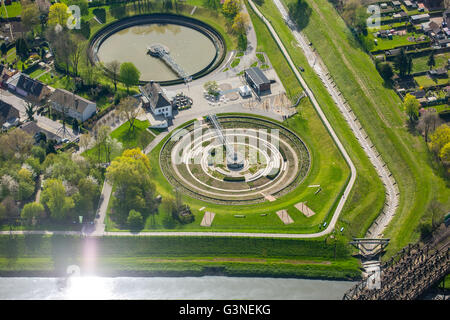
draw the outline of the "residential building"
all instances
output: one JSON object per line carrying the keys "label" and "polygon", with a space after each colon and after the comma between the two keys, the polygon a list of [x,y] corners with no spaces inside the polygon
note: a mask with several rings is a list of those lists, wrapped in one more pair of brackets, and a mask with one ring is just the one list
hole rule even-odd
{"label": "residential building", "polygon": [[22,130],[30,135],[34,138],[36,143],[39,143],[40,139],[40,135],[41,133],[45,134],[47,141],[50,140],[56,140],[58,144],[61,143],[62,139],[57,135],[40,127],[37,123],[33,121],[29,121],[19,126],[18,129]]}
{"label": "residential building", "polygon": [[67,116],[78,120],[79,121],[84,122],[96,113],[96,103],[88,100],[73,93],[63,89],[56,89],[51,95],[49,99],[52,108],[60,112],[64,112]]}
{"label": "residential building", "polygon": [[145,107],[150,108],[154,115],[161,115],[167,118],[173,118],[173,106],[171,100],[157,82],[151,81],[145,85],[139,88],[142,94],[142,100]]}
{"label": "residential building", "polygon": [[50,91],[46,85],[39,81],[31,78],[27,75],[22,73],[20,75],[14,91],[20,95],[28,98],[32,98],[38,101],[40,101],[46,97],[50,92]]}
{"label": "residential building", "polygon": [[18,110],[11,105],[1,100],[0,101],[0,126],[1,124],[3,130],[6,130],[13,126],[16,126],[19,122],[20,115]]}

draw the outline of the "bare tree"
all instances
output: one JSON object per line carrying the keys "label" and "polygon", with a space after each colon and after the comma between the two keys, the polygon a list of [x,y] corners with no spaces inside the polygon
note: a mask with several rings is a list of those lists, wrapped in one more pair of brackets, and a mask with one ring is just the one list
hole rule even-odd
{"label": "bare tree", "polygon": [[119,104],[116,112],[123,115],[127,120],[129,124],[129,131],[133,128],[134,131],[134,123],[141,110],[139,107],[139,101],[135,98],[129,96],[122,99]]}
{"label": "bare tree", "polygon": [[425,140],[425,142],[428,142],[428,136],[439,126],[441,121],[436,111],[432,110],[433,111],[427,111],[420,117],[419,122],[417,126],[420,132],[422,132],[424,136]]}
{"label": "bare tree", "polygon": [[74,36],[74,37],[73,41],[69,42],[72,47],[70,58],[70,62],[75,76],[78,76],[78,68],[80,61],[81,58],[85,49],[85,47],[82,41],[79,37]]}
{"label": "bare tree", "polygon": [[27,114],[28,121],[34,121],[34,114],[35,114],[38,102],[36,98],[30,96],[28,99],[23,101],[25,109],[25,113]]}
{"label": "bare tree", "polygon": [[113,81],[115,89],[115,93],[117,90],[117,83],[119,75],[120,69],[120,63],[116,60],[109,62],[106,66],[108,70],[112,73]]}

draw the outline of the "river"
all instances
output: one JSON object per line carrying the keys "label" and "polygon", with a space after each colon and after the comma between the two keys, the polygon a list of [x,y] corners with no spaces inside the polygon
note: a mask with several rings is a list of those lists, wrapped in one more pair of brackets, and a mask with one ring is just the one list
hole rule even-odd
{"label": "river", "polygon": [[68,279],[27,277],[0,278],[0,300],[20,300],[77,299],[156,299],[160,300],[182,299],[195,300],[199,299],[228,300],[244,299],[249,300],[309,300],[313,299],[330,300],[342,299],[343,294],[355,283],[347,281],[336,281],[297,279],[267,278],[251,278],[211,276],[203,277],[73,277]]}

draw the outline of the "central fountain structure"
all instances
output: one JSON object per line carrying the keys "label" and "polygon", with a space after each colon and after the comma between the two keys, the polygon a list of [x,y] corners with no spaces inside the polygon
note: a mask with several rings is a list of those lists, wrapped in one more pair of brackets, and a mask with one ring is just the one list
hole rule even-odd
{"label": "central fountain structure", "polygon": [[228,169],[236,171],[241,170],[244,166],[245,162],[244,157],[241,153],[237,152],[228,140],[226,136],[224,135],[223,130],[215,114],[211,114],[207,116],[209,120],[214,127],[217,135],[219,139],[225,148],[226,152],[226,162]]}

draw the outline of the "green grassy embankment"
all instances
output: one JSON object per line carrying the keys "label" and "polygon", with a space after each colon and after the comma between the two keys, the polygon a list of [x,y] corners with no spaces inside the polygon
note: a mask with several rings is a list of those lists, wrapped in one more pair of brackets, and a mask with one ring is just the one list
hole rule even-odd
{"label": "green grassy embankment", "polygon": [[[383,81],[369,57],[360,47],[341,18],[329,2],[325,0],[306,0],[312,10],[308,19],[308,23],[303,31],[312,42],[324,61],[334,80],[380,153],[397,181],[400,192],[400,204],[393,219],[383,236],[391,238],[386,257],[390,256],[408,243],[418,240],[419,236],[418,225],[424,220],[430,218],[429,205],[434,199],[441,202],[446,207],[450,207],[450,189],[446,180],[440,175],[439,167],[434,161],[422,137],[410,133],[406,125],[406,117],[401,108],[401,101],[394,91],[383,85]],[[284,0],[288,3],[294,0]]]}
{"label": "green grassy embankment", "polygon": [[[233,276],[256,276],[299,277],[333,279],[358,279],[360,274],[357,260],[350,257],[348,246],[344,241],[337,241],[336,246],[332,240],[326,242],[322,239],[308,241],[243,238],[168,237],[118,237],[84,238],[65,236],[18,236],[12,239],[7,236],[0,236],[0,275],[40,275],[55,276],[64,275],[69,265],[79,265],[82,272],[86,270],[86,266],[93,265],[92,271],[97,275],[112,276],[147,275],[157,275],[161,276],[219,274]],[[93,249],[96,255],[92,261]]]}
{"label": "green grassy embankment", "polygon": [[[349,237],[362,237],[382,209],[385,197],[384,188],[375,170],[334,103],[321,81],[309,65],[302,51],[296,44],[296,40],[282,18],[274,4],[269,1],[265,1],[263,6],[259,8],[275,29],[295,64],[302,66],[305,70],[302,75],[318,101],[328,120],[331,124],[353,161],[357,170],[357,177],[353,188],[341,214],[340,222],[345,228],[345,234]],[[282,77],[283,84],[288,83],[287,91],[298,82],[286,61],[275,46],[275,48],[265,50],[279,75],[286,75],[285,81]],[[258,47],[273,38],[261,20],[255,15],[251,9],[247,6],[258,37]],[[275,66],[276,61],[281,61],[283,68]],[[311,111],[316,114],[310,103]],[[304,117],[309,121],[310,117]],[[291,119],[286,122],[290,123]],[[299,85],[294,88],[299,88]]]}

